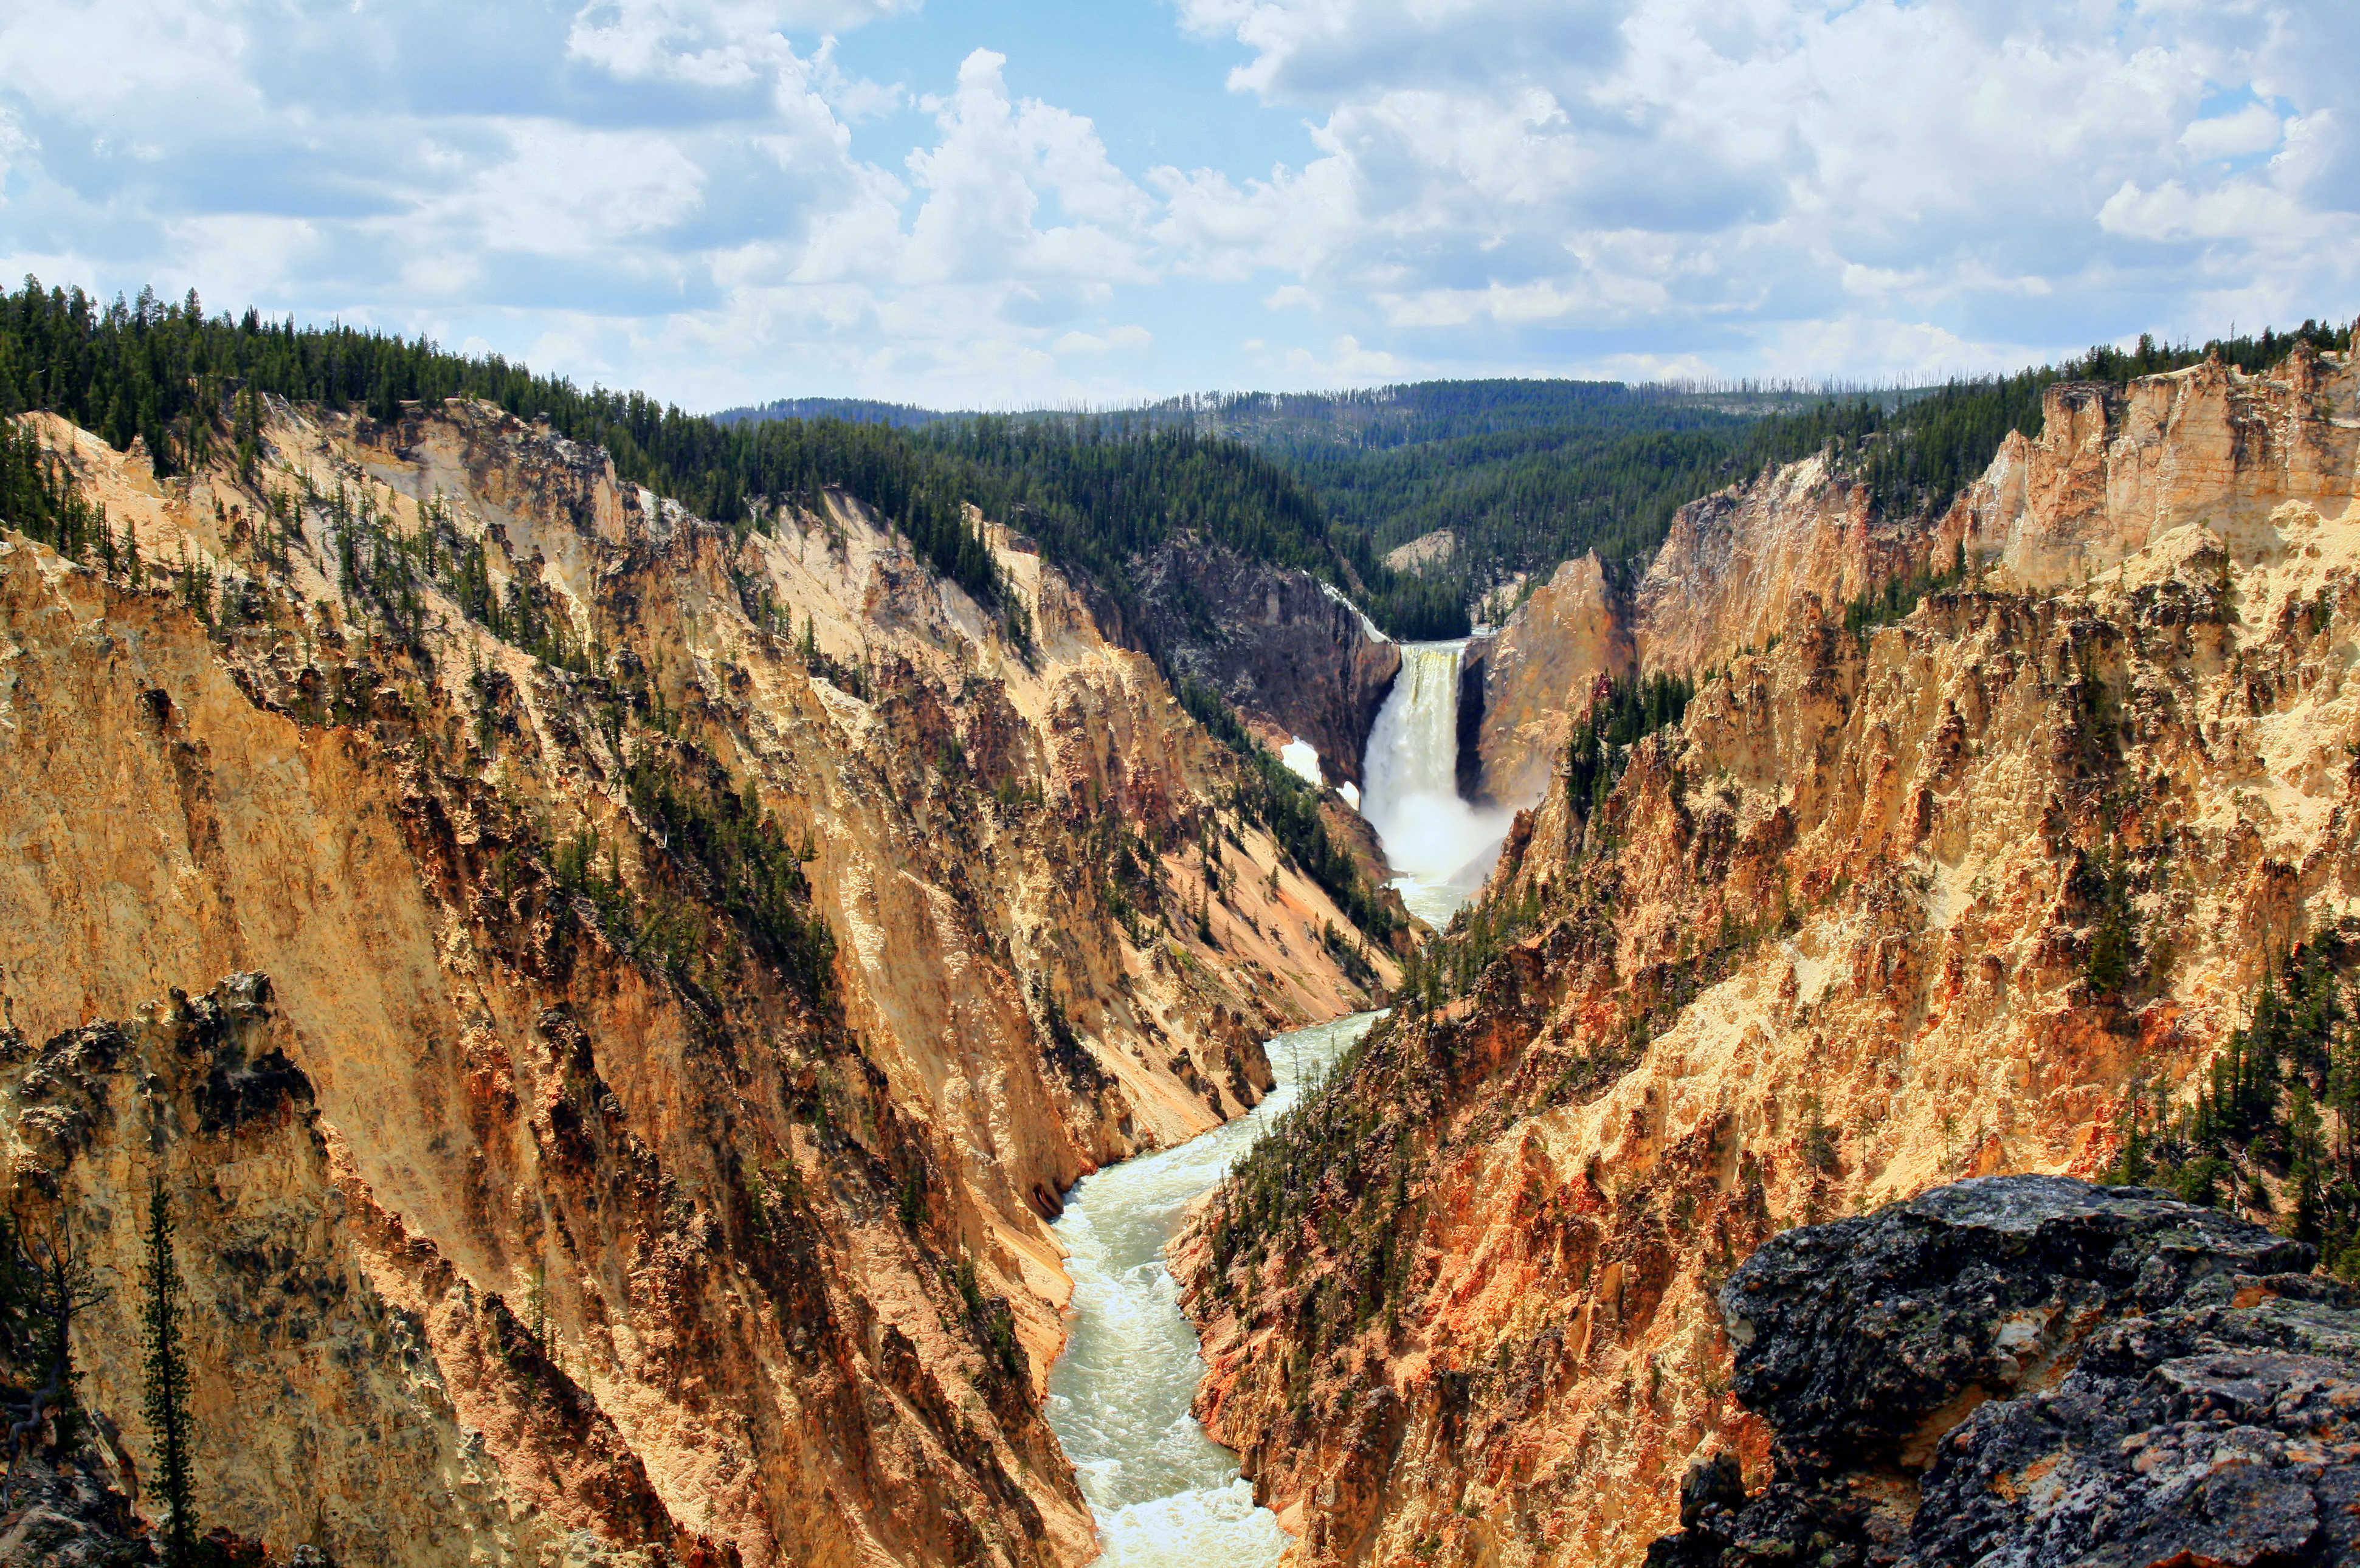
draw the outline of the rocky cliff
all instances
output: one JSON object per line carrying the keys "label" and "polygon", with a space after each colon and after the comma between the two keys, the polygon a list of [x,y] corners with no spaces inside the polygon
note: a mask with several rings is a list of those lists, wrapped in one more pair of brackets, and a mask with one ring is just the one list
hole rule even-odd
{"label": "rocky cliff", "polygon": [[1772,1240],[1723,1286],[1719,1301],[1735,1344],[1733,1397],[1774,1429],[1770,1482],[1749,1498],[1728,1453],[1700,1456],[1682,1484],[1680,1529],[1649,1549],[1651,1568],[1750,1568],[1800,1561],[1933,1568],[1959,1563],[2338,1564],[2360,1556],[2360,1290],[2311,1275],[2312,1249],[2249,1223],[2140,1187],[2096,1187],[2062,1177],[2013,1176],[1964,1181],[1866,1216],[1790,1231]]}
{"label": "rocky cliff", "polygon": [[1834,611],[1896,584],[1954,579],[2038,592],[2080,583],[2172,530],[2200,520],[2232,529],[2290,501],[2339,509],[2349,491],[2354,457],[2355,372],[2344,357],[2300,347],[2275,373],[2253,376],[2214,362],[2118,386],[2063,382],[2046,389],[2039,435],[2007,434],[1984,475],[1940,511],[1888,517],[1832,452],[1775,469],[1682,506],[1644,574],[1624,593],[1583,561],[1568,562],[1508,619],[1485,681],[1479,779],[1489,798],[1517,806],[1536,801],[1568,721],[1597,678],[1657,670],[1693,675],[1768,645],[1808,602]]}
{"label": "rocky cliff", "polygon": [[141,457],[41,419],[110,526],[79,561],[0,537],[0,828],[1,1132],[17,1235],[60,1239],[122,1286],[72,1326],[82,1395],[115,1481],[153,1514],[151,1445],[140,1403],[137,1248],[158,1177],[178,1214],[192,1324],[199,1514],[282,1555],[306,1545],[349,1562],[1084,1563],[1094,1551],[1089,1516],[1037,1405],[1066,1283],[1044,1221],[1079,1173],[1217,1124],[1267,1086],[1260,1034],[1363,999],[1319,933],[1349,923],[1238,807],[1232,761],[1182,711],[1151,662],[1105,638],[1077,591],[1014,537],[987,526],[1013,614],[937,579],[856,504],[830,495],[733,531],[617,481],[605,454],[456,400],[385,422],[274,405],[257,465],[158,482]]}
{"label": "rocky cliff", "polygon": [[1921,563],[1927,531],[1916,519],[1886,520],[1874,510],[1868,487],[1847,476],[1828,454],[1766,471],[1750,484],[1732,487],[1682,506],[1633,595],[1633,640],[1640,662],[1648,668],[1696,671],[1721,662],[1742,648],[1762,648],[1785,628],[1804,594],[1836,606]]}
{"label": "rocky cliff", "polygon": [[1192,539],[1166,544],[1133,564],[1142,627],[1172,668],[1218,691],[1276,746],[1298,737],[1317,749],[1326,782],[1359,784],[1368,736],[1400,664],[1400,653],[1348,599],[1306,572],[1251,561],[1226,548]]}
{"label": "rocky cliff", "polygon": [[1522,808],[1543,797],[1552,768],[1565,749],[1577,707],[1600,677],[1628,678],[1636,667],[1628,600],[1594,551],[1563,564],[1517,608],[1497,636],[1478,644],[1469,661],[1480,685],[1473,694],[1480,724],[1471,746],[1462,748],[1462,765],[1473,763],[1471,787],[1463,791],[1479,803]]}
{"label": "rocky cliff", "polygon": [[[1640,647],[1726,663],[1674,724],[1612,756],[1585,755],[1512,833],[1500,870],[1458,940],[1308,1112],[1221,1189],[1180,1257],[1209,1362],[1199,1409],[1302,1535],[1307,1562],[1633,1563],[1674,1520],[1678,1475],[1704,1444],[1723,1444],[1757,1486],[1768,1472],[1770,1434],[1731,1397],[1731,1323],[1717,1294],[1739,1261],[1781,1228],[1875,1206],[1966,1175],[2099,1171],[2114,1159],[2126,1116],[2161,1094],[2185,1106],[2202,1070],[2247,1020],[2271,956],[2341,930],[2360,884],[2360,518],[2352,509],[2360,396],[2340,355],[2249,378],[2211,365],[2134,385],[2099,434],[2087,396],[2061,388],[2041,441],[2007,448],[1981,488],[1940,524],[1986,559],[1890,626],[1830,626],[1831,599],[1869,570],[1805,539],[1826,526],[1874,558],[1888,541],[1842,522],[1836,482],[1805,463],[1722,519],[1772,536],[1691,550],[1680,577],[1703,603],[1732,604],[1741,580],[1786,605],[1784,619],[1747,621],[1736,651],[1642,629]],[[2084,550],[2062,570],[2043,539]]]}

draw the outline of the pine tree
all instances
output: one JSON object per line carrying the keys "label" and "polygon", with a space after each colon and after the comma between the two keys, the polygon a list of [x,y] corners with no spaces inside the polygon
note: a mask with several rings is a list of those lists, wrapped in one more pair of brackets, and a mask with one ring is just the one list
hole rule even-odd
{"label": "pine tree", "polygon": [[174,1227],[169,1198],[160,1175],[153,1181],[144,1274],[145,1413],[150,1428],[158,1481],[156,1491],[166,1511],[163,1543],[165,1568],[193,1568],[197,1556],[197,1522],[191,1497],[191,1422],[188,1409],[191,1383],[182,1338],[183,1292],[174,1257]]}

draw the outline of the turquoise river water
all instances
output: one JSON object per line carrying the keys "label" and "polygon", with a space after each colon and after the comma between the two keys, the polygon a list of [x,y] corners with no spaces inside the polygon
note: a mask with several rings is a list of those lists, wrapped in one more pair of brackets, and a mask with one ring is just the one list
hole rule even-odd
{"label": "turquoise river water", "polygon": [[1077,1184],[1054,1228],[1070,1253],[1067,1267],[1075,1283],[1069,1343],[1050,1376],[1048,1418],[1076,1469],[1098,1524],[1103,1550],[1098,1568],[1258,1568],[1275,1563],[1287,1539],[1270,1511],[1257,1508],[1231,1452],[1212,1443],[1189,1410],[1202,1367],[1196,1332],[1178,1309],[1178,1290],[1162,1258],[1189,1203],[1209,1190],[1312,1081],[1369,1028],[1377,1014],[1359,1014],[1274,1038],[1266,1047],[1279,1086],[1251,1113],[1177,1147],[1113,1165]]}

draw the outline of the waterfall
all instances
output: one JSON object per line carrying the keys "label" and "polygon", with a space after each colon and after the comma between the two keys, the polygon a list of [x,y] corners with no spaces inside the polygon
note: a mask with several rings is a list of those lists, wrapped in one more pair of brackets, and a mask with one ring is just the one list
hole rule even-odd
{"label": "waterfall", "polygon": [[1458,708],[1464,640],[1402,645],[1402,669],[1372,730],[1364,760],[1362,813],[1376,830],[1404,900],[1414,912],[1439,927],[1480,887],[1513,817],[1510,811],[1477,809],[1459,797],[1457,788]]}

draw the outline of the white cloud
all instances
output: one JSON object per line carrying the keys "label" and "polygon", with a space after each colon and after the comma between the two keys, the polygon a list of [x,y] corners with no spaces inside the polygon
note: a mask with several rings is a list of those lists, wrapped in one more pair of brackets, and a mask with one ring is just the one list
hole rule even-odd
{"label": "white cloud", "polygon": [[2289,197],[2252,180],[2237,180],[2212,190],[2191,190],[2175,179],[2149,191],[2127,180],[2100,209],[2099,223],[2110,233],[2134,238],[2168,242],[2191,239],[2234,240],[2273,227],[2301,225],[2303,214]]}
{"label": "white cloud", "polygon": [[1249,339],[1242,344],[1257,366],[1282,385],[1327,387],[1384,385],[1408,379],[1421,373],[1424,366],[1388,351],[1362,346],[1357,336],[1348,333],[1336,335],[1324,354],[1299,346],[1275,351],[1260,339]]}
{"label": "white cloud", "polygon": [[[1110,162],[1091,121],[1035,100],[1011,101],[1001,76],[1004,56],[978,49],[961,64],[955,93],[923,101],[935,116],[941,138],[935,147],[914,150],[907,160],[913,182],[926,192],[903,263],[904,276],[923,280],[1061,277],[1101,280],[1144,276],[1133,235],[1149,215],[1148,197]],[[1071,222],[1043,230],[1035,223],[1043,193],[1052,194]]]}
{"label": "white cloud", "polygon": [[2203,160],[2229,159],[2273,149],[2280,143],[2285,126],[2280,116],[2263,104],[2256,102],[2230,114],[2194,121],[2182,131],[2178,140],[2193,157]]}
{"label": "white cloud", "polygon": [[680,147],[667,139],[629,133],[589,130],[548,121],[505,126],[509,156],[475,170],[464,185],[446,198],[421,204],[415,217],[428,224],[446,224],[483,247],[555,256],[588,255],[622,239],[672,228],[700,207],[705,173]]}
{"label": "white cloud", "polygon": [[[2312,0],[1175,0],[1179,24],[1244,56],[1232,72],[1189,48],[1103,67],[1174,72],[1131,100],[1092,89],[1104,125],[1041,76],[1046,18],[1010,6],[956,70],[901,68],[887,39],[951,36],[912,0],[573,0],[550,7],[428,0],[300,6],[279,0],[21,0],[0,10],[0,276],[38,267],[54,278],[363,320],[560,356],[551,368],[645,384],[694,404],[824,389],[991,406],[1247,380],[1369,382],[1431,373],[1896,374],[2011,364],[2147,327],[2175,334],[2360,307],[2360,137],[2346,133],[2360,7]],[[1147,168],[1135,154],[1185,87],[1222,130],[1201,157]]]}
{"label": "white cloud", "polygon": [[0,200],[5,200],[5,184],[11,169],[30,165],[31,155],[38,151],[38,144],[23,127],[17,117],[4,107],[0,107]]}
{"label": "white cloud", "polygon": [[759,80],[792,54],[789,36],[838,32],[917,7],[914,0],[595,0],[576,14],[567,36],[568,53],[627,80],[662,77],[709,86],[744,85]]}
{"label": "white cloud", "polygon": [[1113,328],[1102,335],[1077,331],[1065,332],[1051,347],[1055,354],[1101,354],[1112,352],[1142,353],[1153,347],[1153,334],[1141,325],[1128,324]]}
{"label": "white cloud", "polygon": [[[1359,298],[1383,324],[1417,335],[1480,330],[1641,331],[1729,344],[1735,325],[1754,354],[1818,349],[1894,367],[2038,349],[2047,334],[1957,331],[1965,320],[2088,309],[2060,346],[2121,329],[2116,315],[2132,297],[2177,294],[2154,255],[2124,243],[2203,241],[2268,272],[2280,293],[2349,283],[2351,224],[2329,216],[2360,201],[2360,172],[2333,120],[2347,84],[2319,66],[2332,33],[2356,30],[2340,7],[2257,0],[2220,6],[1870,0],[1837,8],[1794,0],[1177,0],[1185,27],[1248,48],[1231,89],[1311,114],[1316,156],[1241,185],[1217,172],[1158,169],[1163,239],[1187,267],[1216,278],[1273,268],[1328,299]],[[2287,147],[2262,174],[2229,175],[2218,164],[2279,147]],[[2346,241],[2342,251],[2279,245],[2271,231]],[[2203,114],[2210,95],[2244,91],[2255,99],[2233,113]],[[2289,120],[2260,100],[2294,103]]]}

